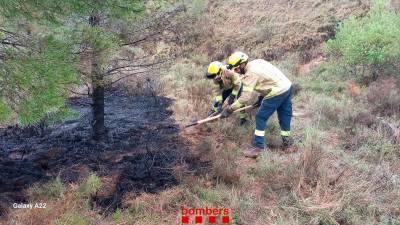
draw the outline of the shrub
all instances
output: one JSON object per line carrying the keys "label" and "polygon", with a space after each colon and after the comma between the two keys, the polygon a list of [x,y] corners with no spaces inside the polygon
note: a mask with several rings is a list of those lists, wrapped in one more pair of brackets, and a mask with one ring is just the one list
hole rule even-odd
{"label": "shrub", "polygon": [[396,146],[385,136],[384,132],[379,128],[374,129],[363,127],[354,127],[351,136],[346,133],[342,134],[344,141],[344,148],[348,150],[356,151],[356,155],[360,158],[373,162],[377,160],[382,158],[389,159],[396,158],[398,154],[396,150]]}
{"label": "shrub", "polygon": [[57,198],[62,197],[65,192],[66,188],[62,181],[58,178],[45,184],[39,186],[35,186],[29,190],[29,194],[33,200],[39,200],[45,198]]}
{"label": "shrub", "polygon": [[352,16],[339,25],[337,34],[335,39],[330,40],[324,45],[325,52],[334,58],[339,59],[345,63],[355,68],[354,73],[362,82],[367,83],[376,79],[380,75],[394,72],[394,69],[399,69],[396,61],[400,56],[399,38],[400,36],[400,16],[390,9],[387,0],[376,0],[370,11],[365,16],[360,18]]}
{"label": "shrub", "polygon": [[96,175],[95,174],[91,174],[87,179],[86,182],[82,183],[78,190],[79,196],[84,197],[89,197],[93,194],[97,192],[100,188],[101,186],[101,182],[100,178]]}
{"label": "shrub", "polygon": [[343,95],[339,97],[339,99],[324,95],[320,95],[313,97],[312,101],[313,109],[313,116],[317,122],[328,127],[343,128],[346,132],[353,133],[353,129],[358,125],[370,126],[374,123],[374,119],[364,105],[359,102],[355,102]]}
{"label": "shrub", "polygon": [[[196,43],[202,35],[207,36],[211,31],[204,26],[205,19],[201,16],[205,9],[206,3],[204,0],[196,0],[192,1],[184,1],[185,12],[176,17],[176,22],[177,26],[174,27],[174,31],[176,35],[176,41],[178,45],[184,46],[188,46],[192,43]],[[197,26],[193,26],[193,24],[198,24]]]}

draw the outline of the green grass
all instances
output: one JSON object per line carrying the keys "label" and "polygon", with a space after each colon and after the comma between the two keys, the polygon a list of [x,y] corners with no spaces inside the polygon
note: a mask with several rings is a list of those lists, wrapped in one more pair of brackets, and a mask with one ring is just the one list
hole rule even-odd
{"label": "green grass", "polygon": [[87,198],[91,196],[91,195],[95,193],[99,190],[101,186],[101,182],[100,178],[96,175],[94,174],[90,174],[86,181],[81,184],[78,190],[78,195],[83,198]]}
{"label": "green grass", "polygon": [[47,183],[41,185],[37,185],[31,188],[29,192],[32,199],[40,200],[43,199],[48,199],[59,198],[63,197],[64,194],[66,190],[66,188],[64,184],[58,176],[56,179]]}

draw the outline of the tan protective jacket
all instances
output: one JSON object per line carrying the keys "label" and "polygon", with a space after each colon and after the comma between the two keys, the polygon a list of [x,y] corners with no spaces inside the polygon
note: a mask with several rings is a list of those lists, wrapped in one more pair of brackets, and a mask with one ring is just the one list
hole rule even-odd
{"label": "tan protective jacket", "polygon": [[289,90],[292,84],[290,80],[276,67],[270,63],[262,59],[256,59],[248,63],[245,68],[245,73],[241,80],[243,84],[243,92],[236,102],[232,106],[233,110],[241,107],[245,104],[250,104],[249,102],[252,98],[253,92],[257,92],[266,99],[279,95]]}
{"label": "tan protective jacket", "polygon": [[215,80],[214,78],[213,83],[215,84],[213,90],[213,95],[215,99],[215,101],[222,101],[222,91],[225,90],[233,89],[232,91],[232,95],[237,96],[239,90],[241,85],[241,75],[236,73],[230,73],[229,70],[225,69],[222,72],[221,79],[219,80]]}

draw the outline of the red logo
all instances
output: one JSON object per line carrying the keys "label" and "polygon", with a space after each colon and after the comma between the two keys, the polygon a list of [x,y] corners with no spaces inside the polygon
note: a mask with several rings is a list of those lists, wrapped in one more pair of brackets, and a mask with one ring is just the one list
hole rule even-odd
{"label": "red logo", "polygon": [[207,208],[209,207],[201,208],[186,208],[182,207],[181,214],[182,212],[182,224],[187,224],[191,221],[193,221],[197,224],[201,224],[207,221],[208,223],[213,224],[228,224],[230,221],[229,213],[229,209],[225,208]]}

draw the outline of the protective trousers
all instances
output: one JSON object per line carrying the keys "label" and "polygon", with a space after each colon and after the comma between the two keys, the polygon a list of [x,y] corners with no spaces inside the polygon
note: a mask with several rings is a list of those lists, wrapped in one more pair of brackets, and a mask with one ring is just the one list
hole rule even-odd
{"label": "protective trousers", "polygon": [[292,115],[292,104],[291,100],[292,94],[292,86],[290,89],[282,94],[268,99],[264,99],[260,107],[257,112],[256,117],[256,127],[254,135],[254,139],[253,143],[256,147],[264,149],[266,147],[265,140],[265,130],[267,125],[267,121],[274,112],[277,111],[281,133],[282,136],[290,136],[290,127]]}

